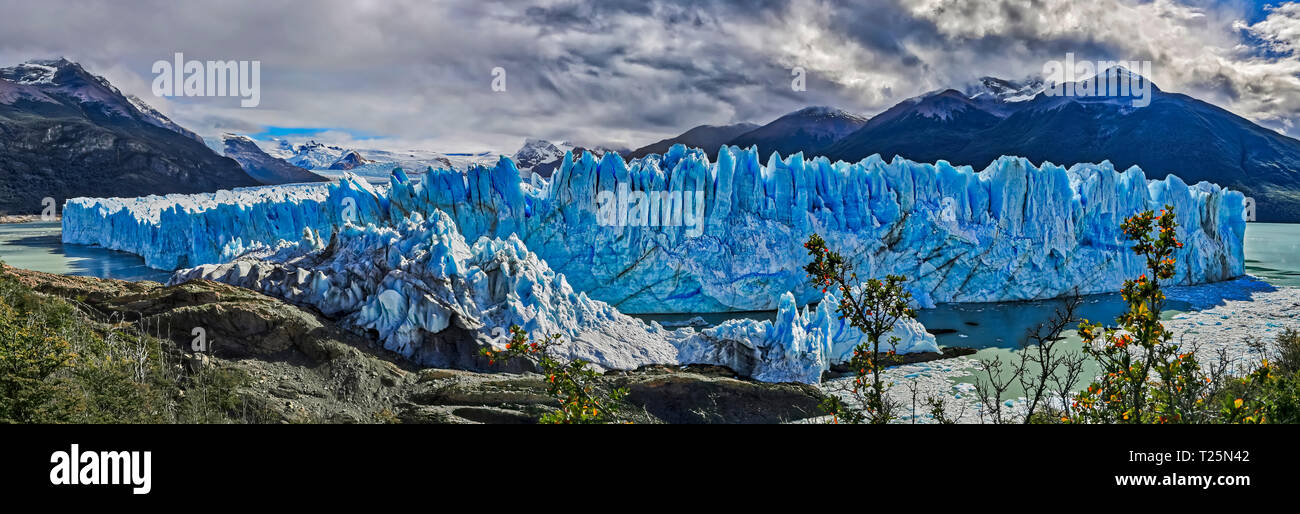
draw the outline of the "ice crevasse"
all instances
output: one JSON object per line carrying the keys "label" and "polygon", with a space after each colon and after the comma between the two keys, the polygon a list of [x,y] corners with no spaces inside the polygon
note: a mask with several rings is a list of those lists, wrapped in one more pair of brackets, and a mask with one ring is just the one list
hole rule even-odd
{"label": "ice crevasse", "polygon": [[[198,278],[227,282],[311,306],[358,333],[373,333],[384,347],[424,366],[478,368],[486,365],[476,352],[481,345],[502,345],[506,340],[505,326],[519,325],[535,337],[559,333],[565,342],[557,348],[566,358],[583,359],[607,369],[631,369],[650,364],[713,364],[729,366],[739,374],[767,381],[816,383],[832,363],[845,361],[855,345],[865,336],[832,313],[835,297],[828,297],[817,309],[798,311],[792,294],[782,294],[776,321],[735,320],[698,332],[692,328],[667,330],[655,323],[646,323],[573,289],[564,275],[557,273],[513,235],[505,239],[483,237],[468,245],[449,215],[435,209],[428,219],[418,212],[389,227],[346,225],[327,241],[308,228],[299,240],[256,250],[227,263],[203,265],[176,273],[172,283]],[[899,353],[939,351],[934,338],[913,320],[896,327]]]}
{"label": "ice crevasse", "polygon": [[[1229,279],[1243,274],[1243,195],[1205,182],[1188,185],[1176,176],[1149,181],[1138,167],[1117,171],[1110,163],[1036,166],[1023,158],[1001,157],[984,170],[872,156],[855,163],[772,154],[764,165],[755,149],[723,148],[712,163],[702,151],[677,145],[663,155],[653,154],[627,163],[618,154],[567,156],[550,179],[523,180],[511,159],[504,157],[493,167],[430,170],[417,182],[396,169],[388,185],[374,187],[351,175],[329,185],[250,189],[206,195],[173,195],[140,199],[72,199],[64,206],[64,240],[69,243],[94,244],[142,255],[150,266],[167,269],[225,262],[250,249],[269,248],[299,239],[305,227],[325,237],[346,224],[393,226],[412,213],[447,212],[467,239],[517,237],[555,271],[567,275],[573,288],[628,313],[777,310],[782,294],[791,291],[798,305],[818,301],[821,291],[809,286],[801,269],[807,258],[801,243],[816,231],[831,247],[852,258],[862,276],[901,274],[919,304],[1024,300],[1119,290],[1124,279],[1141,274],[1142,261],[1130,252],[1120,226],[1125,216],[1173,204],[1185,245],[1176,256],[1180,263],[1174,284],[1195,284]],[[699,220],[686,208],[677,227],[645,222],[648,206],[622,201],[621,192],[682,192],[685,199],[702,198]],[[616,197],[616,224],[600,222],[602,198]]]}

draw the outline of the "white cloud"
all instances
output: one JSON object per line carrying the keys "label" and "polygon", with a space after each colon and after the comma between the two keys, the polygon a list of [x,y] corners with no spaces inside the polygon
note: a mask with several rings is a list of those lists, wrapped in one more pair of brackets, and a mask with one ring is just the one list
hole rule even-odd
{"label": "white cloud", "polygon": [[[1300,113],[1300,62],[1293,52],[1300,43],[1300,6],[1285,3],[1254,23],[1244,22],[1246,3],[1194,7],[1168,0],[779,0],[767,2],[605,0],[588,2],[560,0],[427,2],[412,0],[374,2],[318,1],[310,5],[245,0],[218,5],[151,1],[68,5],[56,0],[9,5],[0,21],[0,64],[66,54],[202,134],[252,126],[325,127],[390,137],[396,145],[429,144],[442,151],[491,149],[510,153],[528,136],[635,147],[704,123],[763,122],[806,105],[828,104],[863,113],[877,112],[906,97],[988,75],[1018,78],[1041,71],[1043,62],[1073,52],[1081,59],[1152,59],[1154,80],[1165,90],[1186,92],[1278,129],[1288,127]],[[243,110],[230,98],[153,100],[148,89],[151,63],[179,51],[195,59],[256,59],[262,61],[262,106]],[[790,91],[790,69],[799,66],[809,70],[808,92]],[[492,67],[507,69],[507,93],[491,92]]]}

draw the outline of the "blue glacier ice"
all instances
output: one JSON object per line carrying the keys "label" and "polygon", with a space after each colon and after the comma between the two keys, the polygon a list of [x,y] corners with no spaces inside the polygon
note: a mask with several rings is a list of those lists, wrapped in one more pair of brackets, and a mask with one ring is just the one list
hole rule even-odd
{"label": "blue glacier ice", "polygon": [[[816,382],[812,377],[818,377],[833,364],[849,362],[856,345],[868,342],[868,337],[836,314],[837,299],[833,293],[828,294],[815,308],[797,309],[794,295],[788,292],[779,297],[776,321],[759,321],[751,319],[733,319],[676,342],[684,355],[690,355],[690,361],[724,365],[760,380]],[[940,351],[935,338],[917,321],[908,319],[897,323],[892,331],[881,338],[881,351],[893,350],[901,354]]]}
{"label": "blue glacier ice", "polygon": [[[516,237],[579,291],[628,313],[713,312],[778,309],[785,291],[801,306],[819,300],[821,293],[805,284],[803,243],[814,231],[854,261],[863,275],[902,274],[921,307],[941,302],[981,302],[1034,299],[1119,290],[1123,280],[1141,273],[1142,263],[1131,253],[1119,227],[1123,218],[1142,210],[1174,205],[1183,242],[1175,284],[1194,284],[1224,280],[1244,274],[1242,194],[1203,182],[1189,186],[1177,177],[1148,181],[1140,169],[1117,170],[1108,162],[1061,167],[1047,162],[1038,167],[1023,158],[1001,157],[982,171],[943,162],[928,164],[872,156],[855,163],[773,154],[763,163],[755,149],[723,148],[712,163],[702,151],[677,145],[662,155],[653,154],[627,163],[618,154],[566,156],[551,178],[524,180],[511,160],[503,156],[494,167],[429,170],[418,182],[397,170],[386,186],[373,187],[352,175],[326,186],[292,186],[128,200],[76,198],[66,202],[63,221],[65,242],[99,245],[142,255],[150,266],[168,269],[227,262],[243,251],[275,248],[301,239],[305,228],[324,238],[348,224],[392,227],[409,215],[446,212],[467,239]],[[701,220],[688,207],[671,214],[662,205],[688,205],[697,195],[704,200]],[[647,205],[676,193],[684,202]]]}
{"label": "blue glacier ice", "polygon": [[[836,300],[831,296],[814,311],[797,311],[792,293],[782,294],[777,321],[734,320],[697,333],[692,327],[669,331],[655,323],[647,324],[573,289],[564,275],[554,271],[513,234],[506,239],[482,237],[469,245],[450,216],[436,209],[427,218],[416,212],[389,227],[346,225],[326,240],[308,227],[299,240],[253,250],[227,263],[202,265],[175,273],[172,283],[200,278],[227,282],[312,307],[357,333],[372,333],[383,346],[418,364],[441,367],[482,367],[476,348],[505,343],[505,327],[519,325],[535,337],[559,333],[565,342],[558,347],[564,357],[585,359],[605,369],[631,369],[652,364],[715,364],[729,366],[738,373],[761,380],[816,383],[832,363],[844,361],[863,335],[830,313]],[[897,326],[900,353],[939,351],[934,338],[913,320]]]}

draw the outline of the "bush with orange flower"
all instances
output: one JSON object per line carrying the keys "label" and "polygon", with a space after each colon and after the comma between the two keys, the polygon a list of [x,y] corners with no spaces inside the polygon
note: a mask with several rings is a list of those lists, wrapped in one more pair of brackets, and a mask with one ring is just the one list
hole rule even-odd
{"label": "bush with orange flower", "polygon": [[1085,344],[1084,350],[1101,364],[1101,375],[1074,399],[1074,417],[1067,421],[1105,423],[1190,423],[1207,421],[1205,404],[1215,392],[1217,385],[1202,369],[1194,353],[1181,351],[1160,319],[1166,300],[1160,281],[1171,279],[1175,273],[1175,251],[1184,245],[1177,239],[1177,224],[1172,206],[1167,206],[1158,215],[1151,211],[1142,212],[1127,219],[1122,226],[1125,235],[1136,244],[1131,249],[1144,260],[1147,272],[1136,279],[1126,281],[1121,292],[1127,310],[1117,317],[1117,326],[1107,327],[1084,320],[1077,329]]}
{"label": "bush with orange flower", "polygon": [[534,362],[545,376],[548,392],[558,403],[558,409],[540,417],[539,422],[551,424],[592,423],[609,423],[617,420],[628,392],[625,388],[603,389],[598,383],[600,375],[591,367],[589,362],[579,359],[565,361],[552,355],[552,349],[560,343],[561,335],[554,334],[537,341],[530,341],[528,334],[518,326],[512,326],[510,330],[511,338],[503,349],[483,348],[479,353],[489,360],[489,364],[522,358]]}
{"label": "bush with orange flower", "polygon": [[907,278],[889,274],[883,281],[872,277],[861,284],[852,266],[838,253],[828,249],[824,240],[814,233],[805,245],[812,260],[805,268],[811,283],[825,293],[833,290],[840,299],[836,310],[840,319],[847,319],[851,325],[867,335],[868,341],[856,346],[849,364],[855,375],[851,392],[861,410],[851,408],[837,396],[831,395],[820,404],[835,422],[862,423],[887,423],[896,417],[897,406],[890,402],[886,396],[889,385],[884,383],[880,372],[890,363],[898,360],[894,349],[899,340],[896,336],[882,341],[900,319],[914,317],[914,312],[909,306],[910,294],[901,287]]}

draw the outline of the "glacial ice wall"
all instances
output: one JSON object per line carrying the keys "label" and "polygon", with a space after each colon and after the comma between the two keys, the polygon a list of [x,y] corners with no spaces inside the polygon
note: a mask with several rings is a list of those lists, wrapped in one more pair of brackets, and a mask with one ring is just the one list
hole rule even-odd
{"label": "glacial ice wall", "polygon": [[[310,306],[357,333],[372,333],[384,347],[418,364],[440,367],[483,368],[477,349],[482,345],[504,345],[507,326],[519,325],[535,337],[553,334],[564,336],[559,350],[566,358],[587,360],[605,369],[631,369],[650,364],[715,364],[729,366],[738,373],[764,381],[816,383],[832,363],[843,362],[863,336],[831,313],[834,297],[814,311],[797,312],[792,294],[783,295],[777,321],[733,320],[698,333],[692,328],[669,331],[654,323],[647,324],[572,288],[563,274],[555,273],[514,235],[504,239],[482,237],[470,246],[449,216],[435,209],[428,219],[416,212],[390,227],[346,225],[327,242],[308,228],[300,240],[248,253],[229,263],[203,265],[176,273],[173,283],[199,278],[226,282]],[[938,351],[934,338],[913,320],[898,324],[899,353]]]}
{"label": "glacial ice wall", "polygon": [[251,249],[274,246],[283,241],[296,241],[303,233],[303,228],[324,229],[327,235],[338,213],[329,205],[338,203],[337,196],[351,187],[366,187],[369,194],[378,194],[362,180],[329,185],[321,184],[283,185],[222,190],[215,193],[154,195],[136,198],[72,198],[63,207],[62,238],[63,243],[96,245],[141,256],[149,267],[171,270],[208,263],[225,262]]}
{"label": "glacial ice wall", "polygon": [[[346,223],[392,225],[410,213],[447,212],[467,238],[516,236],[555,270],[568,276],[573,288],[628,312],[711,312],[777,309],[783,292],[791,291],[798,305],[816,301],[821,293],[805,284],[803,243],[813,231],[855,261],[861,275],[902,274],[918,303],[1024,300],[1119,290],[1124,279],[1141,274],[1141,261],[1131,253],[1119,227],[1125,216],[1173,204],[1184,243],[1174,284],[1194,284],[1228,279],[1244,273],[1242,195],[1205,182],[1189,186],[1175,176],[1149,182],[1138,167],[1118,172],[1110,163],[1036,166],[1022,158],[1002,157],[983,170],[872,156],[855,164],[772,154],[763,164],[755,149],[723,148],[713,163],[700,150],[677,147],[627,163],[616,154],[568,156],[549,180],[523,181],[512,161],[503,157],[495,167],[431,170],[417,183],[396,170],[387,188],[373,188],[348,175],[323,193],[294,190],[276,194],[234,193],[192,207],[170,197],[121,206],[122,200],[73,199],[64,211],[64,242],[100,245],[143,255],[150,266],[165,268],[224,262],[243,249],[265,247],[300,238],[304,227],[326,235]],[[671,213],[644,204],[638,193],[680,193],[683,208]],[[692,200],[703,199],[698,219]],[[164,211],[157,219],[141,213]]]}

